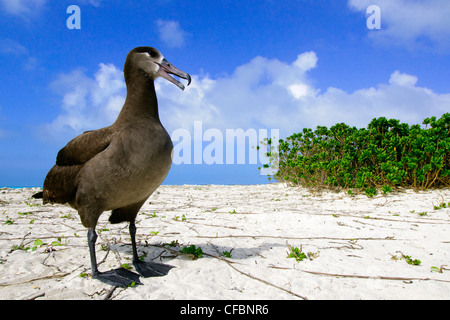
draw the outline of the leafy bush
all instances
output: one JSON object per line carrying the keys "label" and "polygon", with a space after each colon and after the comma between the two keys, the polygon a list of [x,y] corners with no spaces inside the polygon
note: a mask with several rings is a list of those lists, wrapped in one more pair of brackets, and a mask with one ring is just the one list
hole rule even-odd
{"label": "leafy bush", "polygon": [[[306,127],[301,133],[294,134],[284,140],[279,140],[278,150],[279,158],[273,160],[278,166],[278,170],[271,179],[315,189],[326,187],[332,189],[353,188],[362,190],[370,197],[377,193],[376,189],[381,188],[383,193],[390,192],[394,186],[411,187],[417,190],[450,186],[450,113],[446,113],[438,120],[434,117],[428,118],[423,121],[424,127],[402,123],[398,120],[382,117],[373,119],[367,128],[358,129],[342,123],[336,124],[330,128],[319,126],[315,131]],[[266,143],[271,147],[272,141]]]}

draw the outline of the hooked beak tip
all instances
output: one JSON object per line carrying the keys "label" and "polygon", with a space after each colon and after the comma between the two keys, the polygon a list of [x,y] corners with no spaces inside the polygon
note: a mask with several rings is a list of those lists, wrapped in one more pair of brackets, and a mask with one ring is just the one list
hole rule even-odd
{"label": "hooked beak tip", "polygon": [[187,75],[187,79],[188,81],[187,86],[189,86],[191,82],[191,77],[188,73]]}

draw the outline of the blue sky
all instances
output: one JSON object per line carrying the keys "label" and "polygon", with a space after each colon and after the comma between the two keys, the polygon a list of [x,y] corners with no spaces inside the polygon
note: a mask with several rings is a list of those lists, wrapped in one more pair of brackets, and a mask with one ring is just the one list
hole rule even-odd
{"label": "blue sky", "polygon": [[[262,130],[278,129],[282,138],[306,127],[330,126],[338,122],[365,128],[373,117],[384,116],[415,124],[430,116],[440,116],[450,108],[450,0],[353,0],[309,1],[305,0],[187,1],[164,0],[138,1],[86,0],[81,1],[19,0],[0,0],[0,186],[40,186],[55,160],[57,151],[80,132],[111,125],[120,110],[126,94],[122,70],[126,55],[133,47],[146,45],[158,48],[169,61],[193,77],[193,83],[183,92],[162,78],[156,80],[161,120],[170,134],[179,129],[189,132],[194,143],[194,121],[201,121],[204,132],[211,129],[225,138],[227,129]],[[173,165],[165,184],[238,184],[267,183],[267,177],[259,174],[258,164],[184,164]],[[371,4],[380,7],[381,29],[368,30],[366,22],[369,17],[366,11]],[[74,3],[80,7],[81,29],[68,29],[66,23],[70,15],[65,10]],[[203,141],[202,150],[211,142]]]}

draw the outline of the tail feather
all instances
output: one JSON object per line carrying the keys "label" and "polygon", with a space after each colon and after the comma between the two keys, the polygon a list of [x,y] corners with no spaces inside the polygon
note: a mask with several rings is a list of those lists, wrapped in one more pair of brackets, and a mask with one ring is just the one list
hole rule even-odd
{"label": "tail feather", "polygon": [[61,203],[61,204],[69,202],[73,200],[75,196],[77,188],[76,177],[79,171],[82,167],[82,165],[66,166],[61,166],[55,165],[48,173],[44,182],[43,195],[42,194],[44,204],[49,203]]}
{"label": "tail feather", "polygon": [[43,193],[42,191],[37,193],[31,196],[34,198],[37,199],[42,199],[43,197]]}

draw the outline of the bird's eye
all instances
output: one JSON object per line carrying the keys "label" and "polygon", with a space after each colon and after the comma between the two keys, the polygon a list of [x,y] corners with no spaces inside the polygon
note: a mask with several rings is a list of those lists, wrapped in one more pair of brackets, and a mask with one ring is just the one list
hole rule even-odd
{"label": "bird's eye", "polygon": [[156,58],[156,52],[150,50],[148,53],[150,54],[150,56],[154,58],[155,56]]}

